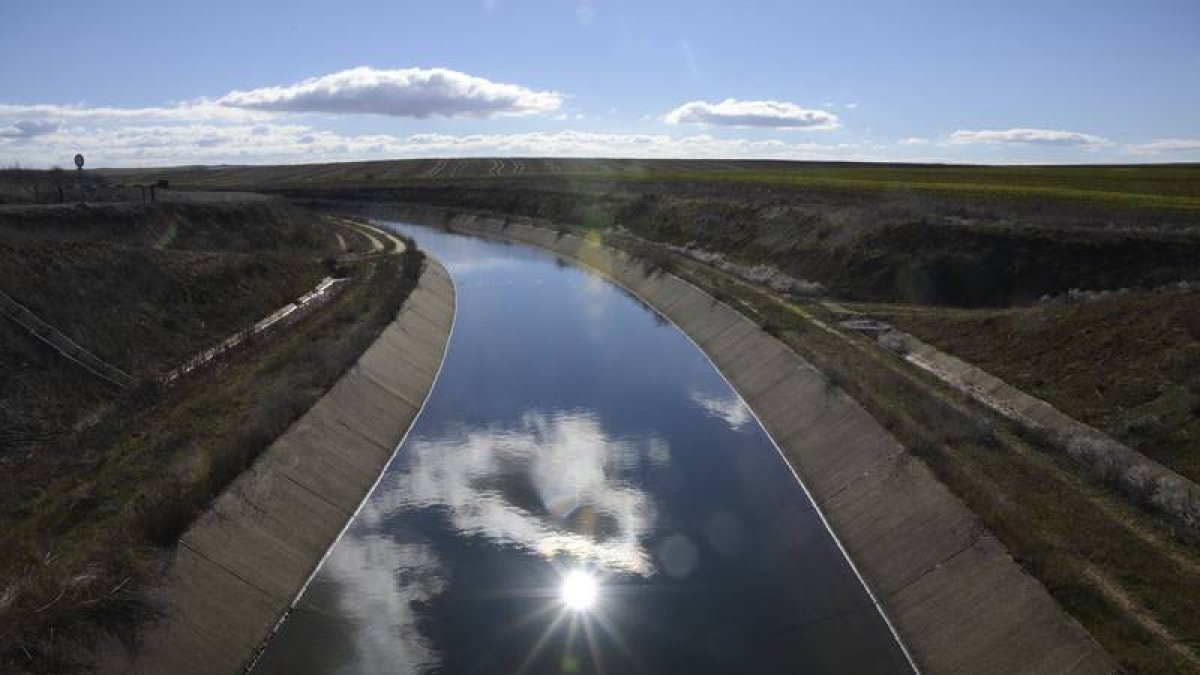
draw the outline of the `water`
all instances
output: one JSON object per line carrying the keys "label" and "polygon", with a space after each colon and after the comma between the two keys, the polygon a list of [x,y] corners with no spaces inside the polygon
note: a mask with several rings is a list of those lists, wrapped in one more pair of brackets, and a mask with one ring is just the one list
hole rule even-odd
{"label": "water", "polygon": [[771,441],[729,385],[684,335],[630,295],[601,278],[537,250],[393,223],[446,265],[457,284],[458,315],[441,375],[420,417],[366,505],[333,550],[255,668],[256,675],[320,673],[493,673],[910,672],[903,654]]}

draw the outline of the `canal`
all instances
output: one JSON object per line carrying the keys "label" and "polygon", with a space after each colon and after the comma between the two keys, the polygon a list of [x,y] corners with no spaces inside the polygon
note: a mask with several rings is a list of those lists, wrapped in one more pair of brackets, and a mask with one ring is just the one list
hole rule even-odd
{"label": "canal", "polygon": [[686,336],[628,293],[595,274],[541,251],[399,223],[383,223],[409,236],[448,267],[457,289],[457,317],[442,370],[425,407],[370,497],[332,550],[254,668],[256,675],[324,673],[801,673],[906,673],[912,671],[886,623],[775,446],[735,392]]}

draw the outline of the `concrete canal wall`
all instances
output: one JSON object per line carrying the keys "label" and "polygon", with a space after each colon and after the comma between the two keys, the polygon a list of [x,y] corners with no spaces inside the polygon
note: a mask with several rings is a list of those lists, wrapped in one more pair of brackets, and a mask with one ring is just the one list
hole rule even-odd
{"label": "concrete canal wall", "polygon": [[100,672],[188,675],[241,673],[290,607],[326,553],[369,493],[420,411],[440,368],[455,314],[455,290],[446,269],[429,256],[418,285],[395,318],[352,368],[302,417],[277,439],[245,474],[239,477],[183,536],[172,559],[164,585],[154,593],[166,609],[164,617],[149,628],[136,654],[117,647],[103,662]]}
{"label": "concrete canal wall", "polygon": [[454,214],[426,208],[399,208],[386,212],[390,217],[533,245],[567,257],[608,276],[678,325],[708,356],[749,405],[781,451],[818,507],[919,669],[926,673],[967,673],[1006,675],[1019,673],[1070,674],[1118,672],[1114,662],[1076,621],[1063,612],[1042,586],[1020,568],[967,507],[860,406],[792,350],[739,313],[692,285],[669,274],[647,274],[643,265],[621,252],[570,234],[494,218]]}

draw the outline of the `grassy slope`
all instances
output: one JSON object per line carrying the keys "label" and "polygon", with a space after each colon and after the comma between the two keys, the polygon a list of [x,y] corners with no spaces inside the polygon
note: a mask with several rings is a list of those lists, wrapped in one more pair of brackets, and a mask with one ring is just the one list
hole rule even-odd
{"label": "grassy slope", "polygon": [[[169,177],[173,185],[277,190],[294,197],[331,197],[427,204],[541,218],[596,227],[622,225],[647,238],[681,244],[693,242],[746,263],[770,262],[796,278],[819,282],[838,296],[855,300],[896,301],[961,306],[998,306],[1028,302],[1075,287],[1091,289],[1157,285],[1200,276],[1200,165],[1038,167],[836,164],[728,161],[629,160],[472,159],[407,161],[264,167],[222,167],[144,172],[139,179]],[[115,172],[124,179],[140,176],[135,172]]]}
{"label": "grassy slope", "polygon": [[1200,236],[1194,216],[1157,214],[1142,210],[1124,213],[1090,207],[1084,210],[1057,203],[1032,211],[1024,206],[926,197],[902,197],[764,188],[749,191],[727,186],[656,184],[517,187],[468,185],[431,188],[407,186],[385,189],[289,189],[294,198],[329,197],[424,204],[533,217],[600,228],[621,225],[644,237],[679,244],[693,243],[747,263],[770,262],[794,277],[822,283],[834,296],[859,300],[900,301],[961,306],[993,306],[1032,301],[1076,287],[1091,289],[1156,285],[1200,277]]}
{"label": "grassy slope", "polygon": [[1108,295],[1091,300],[998,311],[947,313],[918,308],[869,307],[899,326],[1045,400],[1074,417],[1103,430],[1198,482],[1200,477],[1200,290],[1166,290],[1157,292]]}
{"label": "grassy slope", "polygon": [[[1197,225],[1200,165],[1097,167],[987,167],[716,161],[473,159],[452,161],[428,160],[272,167],[222,167],[144,172],[140,178],[169,177],[173,185],[278,190],[297,197],[330,196],[438,205],[536,217],[599,227],[621,224],[646,237],[683,244],[692,241],[746,262],[771,262],[793,276],[820,282],[840,296],[861,300],[901,301],[966,306],[1028,302],[1075,287],[1090,288],[1155,285],[1199,276],[1200,229]],[[127,180],[137,172],[116,172]]]}
{"label": "grassy slope", "polygon": [[[6,321],[1,327],[0,370],[6,385],[0,396],[5,425],[0,441],[0,671],[18,667],[46,673],[69,667],[85,653],[89,633],[132,626],[148,612],[138,588],[194,513],[328,387],[390,320],[414,283],[421,259],[417,253],[359,264],[334,303],[268,341],[235,356],[228,364],[193,375],[163,394],[146,388],[120,393],[98,383]],[[146,207],[119,206],[0,212],[0,252],[4,289],[106,357],[158,372],[269,313],[312,286],[325,273],[319,260],[335,250],[334,228],[307,211],[284,204]]]}
{"label": "grassy slope", "polygon": [[[319,259],[334,252],[335,241],[315,216],[284,203],[216,206],[182,205],[148,207],[121,205],[7,210],[0,213],[0,289],[101,357],[138,377],[172,367],[264,316],[315,285],[325,273]],[[13,338],[0,353],[0,370],[11,385],[0,393],[0,427],[24,429],[26,434],[46,434],[75,421],[63,411],[74,410],[77,419],[89,410],[81,404],[101,404],[111,399],[111,392],[95,389],[89,377],[64,366],[29,336],[14,328],[7,329]],[[63,386],[74,377],[78,386]]]}
{"label": "grassy slope", "polygon": [[15,604],[0,612],[0,665],[18,665],[36,672],[68,672],[87,661],[93,637],[102,632],[133,640],[139,622],[154,614],[141,592],[143,584],[155,577],[167,551],[199,511],[323,393],[379,334],[415,285],[423,257],[414,247],[408,255],[355,265],[351,281],[334,301],[274,339],[255,344],[219,368],[206,370],[160,396],[121,400],[114,414],[73,440],[78,452],[51,456],[41,465],[42,488],[7,513],[0,527],[0,575],[19,590]]}
{"label": "grassy slope", "polygon": [[325,275],[316,256],[298,260],[295,256],[221,251],[171,251],[136,248],[116,248],[99,244],[41,243],[10,247],[0,244],[0,288],[102,358],[131,373],[160,371],[178,364],[192,354],[215,343],[283,305],[318,282]]}

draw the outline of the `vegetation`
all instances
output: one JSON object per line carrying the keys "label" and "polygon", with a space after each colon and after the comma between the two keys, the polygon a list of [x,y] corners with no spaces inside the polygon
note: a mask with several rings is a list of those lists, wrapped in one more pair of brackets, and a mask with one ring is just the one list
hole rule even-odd
{"label": "vegetation", "polygon": [[[661,171],[635,178],[548,177],[541,183],[530,177],[450,180],[407,179],[390,187],[291,183],[275,189],[295,199],[332,199],[419,204],[568,223],[595,229],[623,227],[645,238],[682,246],[692,244],[741,264],[770,264],[793,277],[820,284],[837,297],[862,301],[901,302],[966,307],[1023,305],[1076,288],[1091,290],[1131,287],[1155,287],[1184,280],[1200,280],[1200,232],[1195,211],[1055,200],[981,199],[969,192],[911,191],[899,183],[878,183],[887,189],[831,189],[802,182],[741,184],[705,174],[707,182],[691,182]],[[245,169],[248,179],[264,170]]]}
{"label": "vegetation", "polygon": [[1200,209],[1200,164],[1100,166],[988,166],[750,161],[556,159],[507,160],[509,168],[495,176],[496,159],[467,159],[463,160],[411,160],[275,167],[234,167],[164,170],[115,170],[105,174],[126,182],[170,177],[184,184],[209,188],[264,189],[346,187],[453,186],[526,188],[549,185],[583,186],[592,183],[732,183],[751,188],[758,186],[837,190],[857,194],[866,191],[963,196],[973,200],[986,195],[1008,200],[1081,203],[1096,202],[1107,208],[1122,206],[1193,210]]}
{"label": "vegetation", "polygon": [[1200,288],[1170,287],[1150,291],[1081,295],[1023,308],[949,313],[920,307],[863,306],[864,310],[874,313],[1061,409],[1073,417],[1098,428],[1195,481],[1200,481],[1200,452],[1196,452],[1200,433]]}
{"label": "vegetation", "polygon": [[[73,228],[63,225],[45,235],[62,245],[69,261],[42,273],[43,288],[30,281],[20,289],[37,308],[64,325],[81,327],[77,337],[120,363],[145,362],[145,384],[125,393],[96,384],[33,342],[3,353],[5,374],[31,370],[46,376],[44,387],[23,374],[24,390],[3,392],[5,404],[18,420],[34,408],[42,410],[40,433],[27,433],[4,448],[0,511],[0,671],[56,672],[87,664],[91,649],[102,639],[136,640],[138,624],[157,610],[144,593],[179,536],[196,515],[344,372],[395,316],[419,276],[423,256],[411,245],[403,255],[337,263],[350,275],[331,302],[268,339],[253,340],[215,366],[197,371],[164,391],[151,375],[193,353],[195,344],[211,347],[206,330],[224,337],[310,288],[323,274],[320,258],[329,259],[334,233],[321,219],[296,208],[278,204],[269,207],[224,205],[183,212],[172,242],[162,247],[159,228],[140,238],[117,228],[107,242],[74,242]],[[10,220],[0,220],[4,243],[14,246],[13,261],[49,245]],[[119,269],[130,264],[131,279],[88,277],[91,253]],[[303,281],[279,302],[267,296],[262,313],[248,296]],[[266,231],[277,253],[251,255],[261,233],[237,232],[238,212],[242,227]],[[209,285],[214,298],[175,296],[174,283],[185,289],[189,282]],[[252,216],[257,208],[280,209],[278,222]],[[258,269],[253,262],[279,256],[277,268]],[[141,224],[159,217],[121,211]],[[117,331],[116,351],[106,346],[106,332]],[[121,311],[129,311],[136,321],[107,320]],[[136,265],[151,265],[149,273],[137,274]],[[27,262],[23,272],[37,274],[36,265]],[[212,250],[217,240],[234,249]],[[191,326],[189,313],[206,320]],[[86,297],[70,299],[72,286]],[[296,233],[311,229],[312,241]],[[167,346],[175,337],[186,346]],[[27,336],[5,333],[19,342]],[[261,279],[279,272],[283,278]]]}
{"label": "vegetation", "polygon": [[[136,376],[150,379],[267,315],[314,286],[325,274],[318,259],[336,253],[334,237],[315,215],[280,202],[233,205],[123,205],[46,207],[0,211],[0,289],[103,359]],[[0,327],[0,366],[7,386],[0,393],[0,426],[11,448],[39,454],[42,440],[89,418],[88,414],[112,403],[114,392],[91,379],[5,319]],[[15,487],[27,484],[7,466]],[[0,463],[12,462],[12,453],[0,452]],[[0,505],[15,494],[6,490]]]}
{"label": "vegetation", "polygon": [[639,180],[669,180],[679,182],[733,182],[754,185],[780,185],[809,188],[823,188],[850,192],[877,191],[891,193],[926,193],[972,199],[1074,202],[1116,207],[1200,210],[1200,191],[1196,183],[1200,170],[1191,165],[1137,167],[1131,166],[1047,167],[904,166],[878,165],[806,169],[786,168],[707,172],[682,172],[640,177]]}

